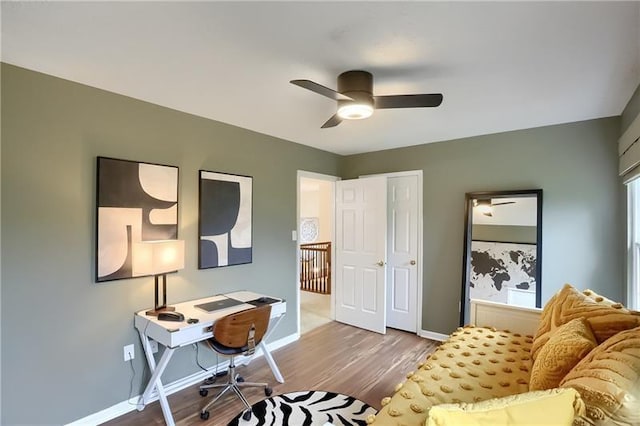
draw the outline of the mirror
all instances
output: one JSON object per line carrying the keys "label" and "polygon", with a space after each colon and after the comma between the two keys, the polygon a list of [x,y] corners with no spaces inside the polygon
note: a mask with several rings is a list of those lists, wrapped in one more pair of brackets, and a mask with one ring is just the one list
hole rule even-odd
{"label": "mirror", "polygon": [[470,298],[494,302],[527,307],[541,307],[541,264],[542,242],[542,189],[531,190],[488,192],[474,192],[466,194],[464,255],[460,318],[461,325],[467,324],[469,320]]}

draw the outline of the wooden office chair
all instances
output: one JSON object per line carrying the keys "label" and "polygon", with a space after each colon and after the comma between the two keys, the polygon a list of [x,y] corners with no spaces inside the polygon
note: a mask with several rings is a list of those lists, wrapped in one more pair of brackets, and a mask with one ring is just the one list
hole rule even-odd
{"label": "wooden office chair", "polygon": [[251,417],[251,406],[240,390],[240,387],[264,387],[265,396],[271,396],[272,390],[267,383],[254,383],[246,382],[236,373],[235,356],[240,355],[253,355],[255,348],[261,341],[267,330],[270,318],[271,306],[267,305],[227,315],[214,323],[213,337],[206,341],[210,348],[216,352],[230,357],[228,372],[228,379],[226,383],[212,384],[203,384],[200,388],[200,395],[204,397],[208,395],[208,388],[222,388],[219,394],[202,409],[200,414],[201,420],[207,420],[209,416],[209,408],[229,390],[233,390],[246,407],[243,418],[248,421]]}

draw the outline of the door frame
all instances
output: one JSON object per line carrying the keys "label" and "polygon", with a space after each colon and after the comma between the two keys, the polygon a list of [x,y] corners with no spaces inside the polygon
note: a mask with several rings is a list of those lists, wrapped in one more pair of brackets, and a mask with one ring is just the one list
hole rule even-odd
{"label": "door frame", "polygon": [[416,334],[421,337],[423,329],[422,324],[423,292],[423,259],[423,228],[423,170],[411,170],[409,171],[393,172],[376,174],[360,175],[359,178],[378,176],[384,176],[388,178],[411,176],[417,176],[418,180],[418,218],[417,229],[418,233],[417,252],[418,265],[417,272],[417,296],[418,302],[416,316],[417,314]]}
{"label": "door frame", "polygon": [[[299,338],[301,334],[301,311],[300,307],[301,303],[300,284],[300,252],[299,248],[301,197],[301,178],[306,178],[331,182],[332,184],[332,193],[330,211],[332,212],[331,231],[330,231],[332,247],[331,254],[331,277],[335,277],[335,251],[333,248],[335,241],[335,182],[341,180],[341,177],[302,170],[297,170],[296,187],[296,236],[295,240],[296,248],[296,276],[295,280],[296,296],[296,334]],[[332,280],[332,287],[330,297],[330,319],[335,321],[335,289],[334,280]]]}

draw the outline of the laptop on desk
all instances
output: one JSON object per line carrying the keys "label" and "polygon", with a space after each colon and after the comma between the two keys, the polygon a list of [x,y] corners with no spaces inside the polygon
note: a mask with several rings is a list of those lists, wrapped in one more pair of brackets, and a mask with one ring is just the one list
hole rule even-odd
{"label": "laptop on desk", "polygon": [[193,306],[210,313],[216,311],[243,304],[244,302],[229,298],[225,298],[214,301],[196,305]]}

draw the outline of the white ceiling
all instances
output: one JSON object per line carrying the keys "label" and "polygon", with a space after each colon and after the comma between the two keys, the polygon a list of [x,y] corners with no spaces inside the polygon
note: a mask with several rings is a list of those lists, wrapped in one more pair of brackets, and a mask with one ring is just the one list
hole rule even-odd
{"label": "white ceiling", "polygon": [[[15,2],[2,2],[2,61],[336,153],[350,154],[616,115],[620,114],[640,81],[640,2],[312,2]],[[331,130],[319,128],[335,111],[335,102],[290,84],[291,79],[310,79],[334,89],[337,74],[350,69],[366,69],[375,75],[375,95],[443,92],[445,102],[438,108],[376,111],[369,120],[346,122]]]}
{"label": "white ceiling", "polygon": [[535,197],[521,197],[511,198],[507,197],[490,199],[492,203],[498,203],[513,202],[513,204],[497,205],[492,208],[492,217],[486,216],[474,208],[472,212],[472,223],[475,225],[499,225],[522,226],[537,226],[537,198]]}

